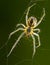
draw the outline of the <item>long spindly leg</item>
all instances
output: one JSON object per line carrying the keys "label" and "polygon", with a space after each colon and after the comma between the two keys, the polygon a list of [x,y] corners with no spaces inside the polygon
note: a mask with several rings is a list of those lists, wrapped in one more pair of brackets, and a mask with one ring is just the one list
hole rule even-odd
{"label": "long spindly leg", "polygon": [[45,8],[43,8],[43,14],[36,26],[34,26],[34,28],[38,26],[42,21],[45,15]]}
{"label": "long spindly leg", "polygon": [[33,52],[32,59],[33,57],[34,56],[36,51],[35,40],[34,36],[32,34],[33,44]]}
{"label": "long spindly leg", "polygon": [[18,29],[10,33],[8,39],[4,45],[0,48],[1,49],[6,45],[7,45],[8,42],[12,35],[19,31],[19,30],[23,30],[23,28],[18,28]]}
{"label": "long spindly leg", "polygon": [[9,34],[8,41],[11,37],[11,36],[20,30],[23,30],[23,28],[18,28],[18,29],[10,33],[10,36]]}
{"label": "long spindly leg", "polygon": [[38,34],[37,33],[33,33],[34,35],[38,37],[38,46],[35,47],[37,48],[41,45],[40,40],[40,38]]}
{"label": "long spindly leg", "polygon": [[34,29],[35,32],[36,30],[38,34],[40,31],[40,29],[36,28],[38,29]]}
{"label": "long spindly leg", "polygon": [[21,23],[19,24],[17,24],[16,27],[20,26],[20,25],[24,27],[25,29],[25,25]]}
{"label": "long spindly leg", "polygon": [[31,8],[35,5],[37,4],[35,2],[33,5],[29,6],[26,14],[26,25],[28,25],[27,21],[28,19],[28,15]]}
{"label": "long spindly leg", "polygon": [[18,38],[12,47],[10,51],[7,56],[8,57],[11,53],[15,47],[18,43],[20,39],[21,39],[24,34],[24,31]]}

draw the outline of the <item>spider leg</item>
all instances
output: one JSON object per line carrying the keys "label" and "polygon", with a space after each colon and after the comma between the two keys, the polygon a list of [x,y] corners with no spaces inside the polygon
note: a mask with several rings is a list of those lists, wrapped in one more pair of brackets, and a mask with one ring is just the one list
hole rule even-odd
{"label": "spider leg", "polygon": [[17,24],[16,27],[20,26],[20,25],[24,27],[25,29],[25,25],[21,23],[19,24]]}
{"label": "spider leg", "polygon": [[10,33],[10,34],[7,41],[6,42],[0,49],[1,49],[6,45],[7,45],[8,42],[12,35],[19,31],[19,30],[23,30],[23,28],[18,28],[18,29]]}
{"label": "spider leg", "polygon": [[38,34],[36,33],[32,33],[38,37],[38,42],[39,42],[38,46],[35,47],[37,48],[41,45],[40,40],[40,38]]}
{"label": "spider leg", "polygon": [[27,21],[28,19],[28,15],[31,8],[35,5],[37,4],[35,2],[33,5],[29,6],[26,14],[26,25],[28,25]]}
{"label": "spider leg", "polygon": [[40,31],[40,29],[34,29],[34,31],[37,31],[38,34]]}
{"label": "spider leg", "polygon": [[34,28],[38,26],[42,21],[45,15],[45,8],[43,8],[43,14],[36,26],[34,26]]}
{"label": "spider leg", "polygon": [[33,35],[31,35],[33,40],[33,52],[32,59],[35,54],[36,50],[35,43],[35,39]]}
{"label": "spider leg", "polygon": [[18,29],[10,33],[10,36],[9,34],[8,41],[11,37],[11,36],[20,30],[23,30],[23,28],[18,28]]}
{"label": "spider leg", "polygon": [[18,43],[20,39],[21,39],[24,34],[24,31],[18,38],[12,47],[10,51],[7,56],[8,57],[11,53],[15,47]]}

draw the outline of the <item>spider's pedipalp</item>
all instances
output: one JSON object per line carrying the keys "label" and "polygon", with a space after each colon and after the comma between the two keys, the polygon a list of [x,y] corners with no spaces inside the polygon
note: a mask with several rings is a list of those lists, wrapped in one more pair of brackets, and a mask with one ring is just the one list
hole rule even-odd
{"label": "spider's pedipalp", "polygon": [[16,27],[20,26],[20,25],[24,27],[25,29],[25,25],[21,23],[19,24],[17,24]]}
{"label": "spider's pedipalp", "polygon": [[45,15],[45,8],[43,8],[43,15],[42,16],[35,27],[34,28],[38,26],[42,21]]}
{"label": "spider's pedipalp", "polygon": [[8,57],[11,53],[15,47],[18,43],[20,39],[21,39],[24,34],[24,31],[18,38],[12,47],[10,51],[7,56]]}
{"label": "spider's pedipalp", "polygon": [[28,15],[31,8],[35,5],[37,4],[35,2],[33,5],[29,6],[26,14],[26,26],[28,23],[27,24],[28,16]]}
{"label": "spider's pedipalp", "polygon": [[10,33],[10,36],[9,34],[8,41],[11,37],[11,36],[20,30],[23,30],[23,28],[18,28],[18,29]]}
{"label": "spider's pedipalp", "polygon": [[41,45],[40,40],[40,38],[38,34],[36,33],[34,33],[32,34],[38,37],[38,46],[35,47],[37,48]]}
{"label": "spider's pedipalp", "polygon": [[32,59],[35,54],[36,50],[35,42],[35,39],[33,35],[31,35],[33,40],[33,52]]}

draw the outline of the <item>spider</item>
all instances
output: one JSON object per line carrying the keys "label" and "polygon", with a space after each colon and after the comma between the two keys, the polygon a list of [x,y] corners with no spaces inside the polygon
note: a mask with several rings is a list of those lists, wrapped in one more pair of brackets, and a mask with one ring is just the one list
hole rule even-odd
{"label": "spider", "polygon": [[[31,8],[35,5],[37,4],[35,2],[34,4],[28,7],[26,14],[26,25],[22,24],[23,23],[17,24],[17,27],[21,25],[22,27],[23,28],[18,28],[18,29],[10,33],[9,37],[8,38],[9,40],[11,36],[20,30],[22,30],[23,31],[14,44],[11,49],[7,56],[8,57],[11,53],[20,40],[23,36],[25,33],[26,35],[27,36],[31,36],[33,41],[33,53],[32,57],[35,55],[36,49],[37,48],[41,45],[40,40],[39,34],[37,34],[41,31],[40,30],[39,28],[36,28],[41,22],[43,19],[45,15],[45,8],[43,8],[43,14],[39,21],[37,23],[37,18],[32,16],[28,18],[28,15]],[[35,42],[35,37],[33,36],[37,36],[38,40],[38,45],[36,47]],[[35,33],[36,30],[38,33]]]}

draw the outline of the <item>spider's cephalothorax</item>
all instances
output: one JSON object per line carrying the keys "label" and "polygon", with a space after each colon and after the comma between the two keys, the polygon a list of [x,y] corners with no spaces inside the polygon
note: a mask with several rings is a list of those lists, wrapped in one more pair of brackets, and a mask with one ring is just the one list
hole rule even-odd
{"label": "spider's cephalothorax", "polygon": [[33,31],[32,27],[29,26],[25,28],[24,31],[27,37],[29,37],[32,33],[33,35]]}
{"label": "spider's cephalothorax", "polygon": [[[45,15],[45,8],[43,8],[43,14],[39,21],[37,23],[37,19],[36,18],[31,16],[32,17],[28,17],[29,12],[31,7],[32,7],[37,4],[35,3],[29,7],[28,6],[28,10],[26,14],[26,26],[23,24],[22,23],[18,24],[17,23],[17,27],[21,25],[22,27],[17,29],[17,30],[14,31],[10,33],[8,40],[9,40],[11,36],[15,33],[20,30],[24,31],[23,32],[18,38],[12,47],[8,55],[7,54],[7,58],[11,53],[21,38],[25,33],[27,36],[31,36],[33,40],[33,56],[32,57],[35,55],[36,49],[37,48],[40,46],[40,38],[38,33],[41,31],[39,30],[41,29],[36,28],[41,22],[43,19]],[[38,45],[36,47],[35,38],[34,36],[37,36],[38,40]],[[39,31],[38,32],[37,34],[35,31]]]}

